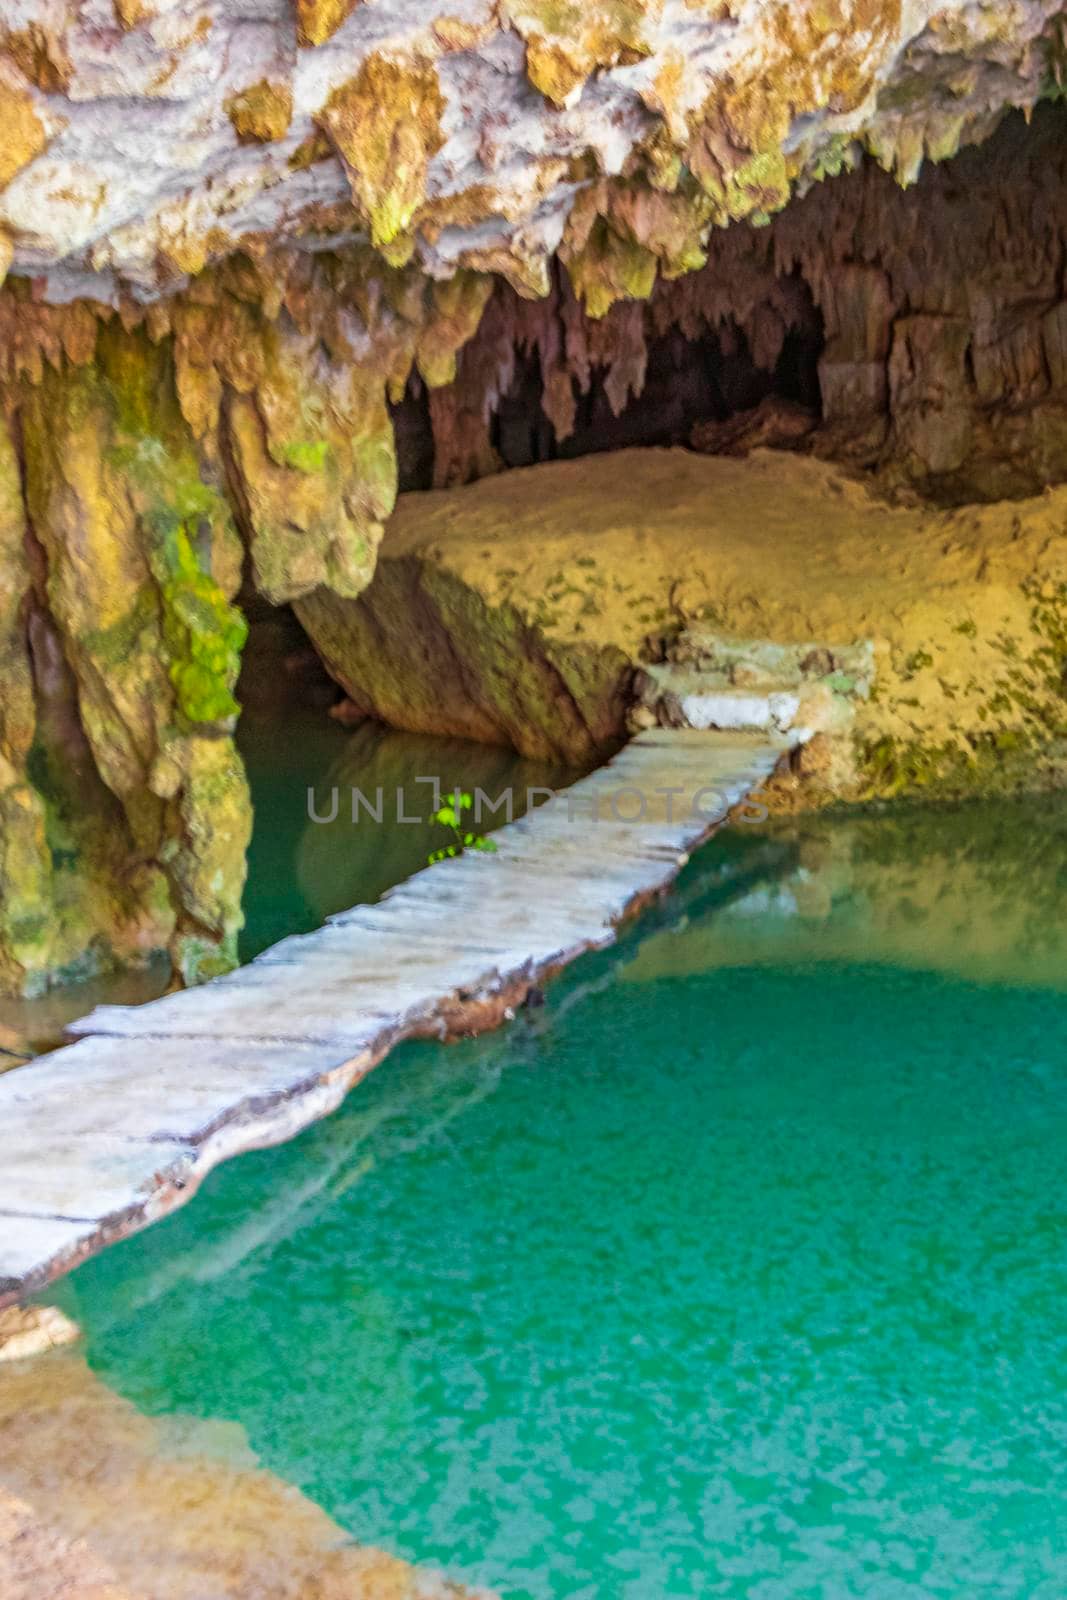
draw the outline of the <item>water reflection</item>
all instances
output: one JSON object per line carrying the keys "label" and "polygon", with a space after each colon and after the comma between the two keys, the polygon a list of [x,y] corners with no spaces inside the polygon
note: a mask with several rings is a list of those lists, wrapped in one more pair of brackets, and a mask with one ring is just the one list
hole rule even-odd
{"label": "water reflection", "polygon": [[[629,982],[687,975],[722,967],[857,961],[948,973],[976,982],[1067,987],[1067,797],[1057,796],[950,808],[908,809],[878,814],[808,816],[725,839],[684,887],[681,901],[686,937],[675,938],[680,922],[644,940],[621,974]],[[707,898],[709,888],[722,879],[732,885],[732,896]]]}
{"label": "water reflection", "polygon": [[[303,825],[294,860],[296,884],[315,922],[358,901],[370,901],[426,864],[428,853],[450,841],[441,828],[428,821],[434,787],[424,780],[434,778],[444,792],[458,787],[471,792],[481,788],[491,805],[511,793],[515,818],[523,814],[530,790],[560,788],[581,774],[560,765],[522,759],[511,749],[480,745],[457,739],[434,739],[366,726],[352,734],[315,790],[314,815],[335,820],[318,822],[310,820],[304,794]],[[486,807],[477,826],[486,834],[507,820],[504,808],[493,813]],[[354,789],[382,814],[379,823],[362,803],[357,803],[358,822],[352,820]],[[250,911],[261,888],[253,888]]]}
{"label": "water reflection", "polygon": [[[530,787],[557,788],[581,775],[558,765],[524,760],[508,749],[482,746],[467,741],[398,733],[369,722],[351,732],[313,706],[289,708],[284,717],[252,711],[241,721],[237,742],[248,772],[254,814],[239,952],[245,962],[288,935],[312,931],[328,916],[358,903],[373,902],[388,888],[425,866],[429,851],[449,842],[442,830],[426,821],[431,787],[415,780],[432,775],[444,786],[481,787],[493,801],[508,787],[515,793],[515,817],[522,814]],[[101,1003],[139,1004],[163,994],[170,980],[169,964],[160,960],[144,970],[102,974],[31,1000],[0,998],[0,1072],[63,1042],[63,1029]],[[383,791],[382,821],[374,822],[363,810],[356,826],[351,821],[351,791],[356,788],[372,799],[379,788]],[[313,793],[315,815],[328,815],[332,790],[340,794],[336,821],[317,825],[309,819],[309,790]],[[396,791],[405,794],[404,816],[421,815],[421,824],[397,821]],[[506,819],[503,811],[483,816],[479,831],[487,834]]]}
{"label": "water reflection", "polygon": [[136,1005],[156,998],[166,991],[170,976],[169,962],[156,961],[141,969],[102,974],[80,982],[61,987],[33,999],[0,996],[0,1072],[21,1065],[24,1059],[64,1044],[64,1029],[99,1004],[109,1003]]}
{"label": "water reflection", "polygon": [[54,1292],[85,1330],[92,1368],[143,1411],[238,1423],[262,1462],[321,1506],[355,1537],[530,1600],[707,1595],[710,1571],[724,1600],[770,1596],[1064,1595],[1067,1486],[1062,1472],[1065,1260],[1062,1152],[1067,1113],[1063,947],[1064,810],[1021,805],[829,818],[724,833],[691,864],[677,890],[606,949],[576,964],[503,1033],[443,1048],[427,1041],[402,1047],[329,1118],[283,1148],[251,1153],[213,1173],[191,1205],[90,1261]]}

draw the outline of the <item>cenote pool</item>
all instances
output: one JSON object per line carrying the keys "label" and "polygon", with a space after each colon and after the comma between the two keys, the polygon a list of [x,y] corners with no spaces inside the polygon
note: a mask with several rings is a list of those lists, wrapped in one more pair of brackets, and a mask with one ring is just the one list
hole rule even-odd
{"label": "cenote pool", "polygon": [[953,1597],[1059,1600],[1067,1591],[1067,807],[1060,801],[798,823],[720,837],[690,865],[676,892],[608,953],[583,960],[506,1032],[464,1045],[402,1047],[331,1118],[288,1147],[246,1156],[215,1172],[190,1207],[84,1266],[55,1296],[84,1324],[92,1368],[145,1412],[238,1422],[263,1464],[301,1488],[355,1536],[509,1597],[554,1600],[718,1596],[762,1600]]}
{"label": "cenote pool", "polygon": [[[426,865],[429,853],[451,839],[430,817],[433,778],[445,792],[457,784],[470,791],[480,787],[487,798],[480,829],[488,834],[507,820],[503,797],[510,792],[515,817],[542,799],[535,793],[566,785],[581,774],[557,764],[523,759],[512,751],[456,739],[405,734],[368,722],[351,732],[317,708],[288,705],[281,716],[250,713],[243,717],[236,741],[247,771],[254,815],[238,955],[246,962],[286,936],[316,929],[331,915],[359,903],[374,902],[387,889]],[[26,1051],[42,1052],[64,1043],[63,1029],[101,1003],[141,1004],[166,991],[171,974],[166,963],[152,963],[143,969],[101,973],[27,1000],[0,996],[0,1072],[5,1068],[5,1045],[26,1041]],[[367,804],[381,812],[382,825],[373,822]],[[362,796],[353,824],[353,790]]]}

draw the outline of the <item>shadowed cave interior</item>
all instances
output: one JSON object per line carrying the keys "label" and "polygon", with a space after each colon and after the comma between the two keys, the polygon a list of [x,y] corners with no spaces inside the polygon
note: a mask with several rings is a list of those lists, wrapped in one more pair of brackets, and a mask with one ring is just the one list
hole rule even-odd
{"label": "shadowed cave interior", "polygon": [[[745,330],[728,321],[720,330],[691,337],[675,326],[649,340],[641,392],[629,392],[620,410],[612,406],[607,365],[592,368],[588,390],[577,395],[573,431],[561,440],[542,406],[544,379],[537,350],[518,352],[511,382],[492,413],[487,431],[495,470],[505,471],[636,447],[699,447],[715,453],[746,447],[763,425],[765,441],[783,449],[800,445],[822,421],[819,363],[824,347],[823,321],[802,278],[795,274],[782,293],[800,308],[798,323],[790,328],[771,367],[757,365]],[[239,598],[250,629],[237,696],[245,707],[266,706],[281,693],[305,704],[332,705],[342,698],[290,605],[270,606],[247,580]],[[408,382],[402,401],[390,407],[401,494],[454,486],[454,478],[438,470],[429,392],[416,373]],[[262,667],[268,660],[281,670],[265,677]],[[737,431],[715,426],[740,421]]]}
{"label": "shadowed cave interior", "polygon": [[[822,418],[819,363],[825,344],[822,317],[804,280],[796,273],[781,291],[799,307],[798,322],[788,330],[780,353],[770,368],[756,363],[746,331],[731,320],[717,330],[690,337],[677,325],[653,336],[648,343],[641,393],[630,392],[621,408],[613,407],[608,384],[610,367],[594,366],[587,391],[577,394],[573,432],[561,440],[541,404],[545,380],[537,350],[520,352],[509,388],[498,400],[489,424],[489,442],[502,470],[621,449],[689,445],[699,424],[723,424],[774,399],[807,414],[813,429]],[[437,471],[430,398],[417,374],[409,382],[403,400],[391,409],[397,451],[400,492],[444,486]]]}
{"label": "shadowed cave interior", "polygon": [[[883,714],[848,735],[852,766],[823,763],[826,792],[847,796],[920,787],[956,758],[1049,742],[1048,655],[1060,660],[1057,509],[1039,498],[1067,478],[1067,164],[1064,107],[1046,104],[902,186],[870,156],[808,187],[765,224],[712,229],[704,265],[640,286],[620,240],[613,296],[591,309],[562,259],[553,263],[546,295],[530,298],[501,276],[482,279],[472,309],[450,289],[438,309],[448,328],[396,381],[346,366],[329,348],[329,308],[353,287],[343,252],[314,259],[305,329],[296,303],[261,330],[254,299],[221,298],[217,317],[238,315],[233,369],[218,383],[217,432],[198,458],[199,394],[185,367],[183,305],[172,336],[86,321],[97,363],[45,369],[14,415],[11,438],[30,555],[26,684],[37,705],[37,746],[24,760],[51,856],[24,818],[26,862],[41,904],[63,904],[63,920],[23,918],[0,942],[4,986],[30,993],[170,949],[190,982],[233,961],[251,810],[231,737],[235,707],[284,738],[287,711],[482,742],[575,767],[600,759],[635,729],[631,714],[674,717],[669,693],[647,706],[637,683],[696,618],[763,647],[805,639],[846,649],[882,637]],[[136,656],[84,625],[94,606],[67,568],[66,507],[89,493],[134,521],[126,547],[138,575],[140,499],[160,481],[112,482],[107,474],[131,457],[123,385],[144,382],[146,443],[173,464],[176,505],[188,491],[204,506],[180,584],[222,583],[207,603],[203,703],[194,662],[177,739],[163,709],[144,753],[134,734],[149,680],[165,671],[155,639],[161,617],[134,610]],[[49,792],[48,740],[82,750],[88,778],[75,795]],[[65,480],[79,406],[88,406],[99,432],[72,500]],[[925,563],[948,562],[939,592],[962,585],[949,619],[920,614],[935,575]],[[951,552],[987,537],[1016,551],[964,571]],[[262,338],[261,392],[245,388],[244,339]],[[890,570],[915,585],[883,617],[877,597]],[[1004,679],[1008,646],[1042,681]],[[1033,550],[1012,531],[1017,515],[1034,521]],[[852,571],[854,592],[835,598],[838,572]],[[270,436],[277,412],[296,443]],[[930,647],[948,629],[943,662]]]}

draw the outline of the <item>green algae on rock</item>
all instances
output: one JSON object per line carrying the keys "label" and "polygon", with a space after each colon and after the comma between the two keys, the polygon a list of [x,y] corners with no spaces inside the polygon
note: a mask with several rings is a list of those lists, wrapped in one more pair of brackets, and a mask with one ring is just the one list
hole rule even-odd
{"label": "green algae on rock", "polygon": [[16,453],[6,425],[0,425],[0,672],[5,690],[0,698],[0,989],[16,989],[53,959],[52,900],[52,863],[46,840],[45,800],[27,780],[26,767],[34,739],[35,721],[33,677],[23,611],[32,585],[25,547],[26,528]]}
{"label": "green algae on rock", "polygon": [[[889,506],[838,468],[787,453],[760,451],[743,461],[673,450],[628,450],[509,472],[460,489],[402,495],[386,535],[373,584],[354,602],[318,590],[298,603],[299,614],[326,663],[360,711],[401,727],[511,743],[524,752],[584,759],[625,736],[633,675],[694,620],[718,637],[789,646],[830,639],[873,666],[873,690],[854,702],[847,725],[828,727],[838,748],[823,770],[833,775],[824,797],[893,795],[937,784],[984,790],[999,782],[1048,781],[1063,762],[1057,751],[1067,735],[1067,536],[1067,490],[1060,488],[1032,500],[959,509]],[[787,782],[772,798],[787,810],[794,791]]]}
{"label": "green algae on rock", "polygon": [[[304,0],[253,26],[230,0],[171,25],[137,0],[73,13],[28,2],[23,26],[0,33],[0,104],[11,130],[0,178],[0,526],[0,649],[10,690],[0,716],[0,987],[19,990],[166,950],[187,979],[223,969],[233,961],[250,806],[231,737],[245,624],[235,604],[245,560],[261,597],[300,606],[342,684],[407,727],[449,727],[582,761],[622,736],[634,650],[602,630],[597,605],[560,557],[538,591],[483,594],[478,576],[447,574],[431,559],[377,562],[399,482],[391,406],[423,405],[440,487],[499,468],[494,418],[525,363],[537,361],[542,409],[559,449],[598,384],[615,418],[644,393],[653,343],[671,335],[748,350],[756,373],[772,374],[799,342],[821,340],[817,379],[823,413],[803,448],[879,470],[885,485],[950,501],[1031,494],[1062,477],[1067,435],[1067,337],[1062,288],[1062,111],[1048,106],[1028,138],[1002,116],[1060,96],[1063,28],[1053,0],[1021,0],[1003,15],[971,3],[903,8],[897,0],[817,0],[799,6],[615,0],[590,5],[474,0],[416,17],[393,1]],[[1057,711],[1033,712],[1036,639],[1024,628],[1022,663],[1004,657],[987,701],[997,751],[1027,716],[1050,736]],[[395,681],[372,663],[370,610],[388,621]],[[670,584],[647,605],[649,633],[669,606]],[[564,637],[574,589],[590,609]],[[930,169],[966,144],[982,144],[953,168]]]}
{"label": "green algae on rock", "polygon": [[[148,298],[252,243],[262,249],[285,237],[317,247],[325,212],[343,233],[365,228],[386,261],[413,260],[436,279],[490,263],[516,283],[542,283],[574,213],[584,229],[587,191],[601,178],[670,196],[696,181],[702,200],[695,233],[743,216],[762,224],[808,181],[867,150],[906,184],[926,159],[942,159],[987,134],[1006,106],[1028,109],[1058,91],[1062,41],[1057,0],[1018,0],[1009,8],[894,0],[670,0],[501,0],[456,0],[413,10],[396,0],[295,0],[251,24],[235,0],[191,6],[173,26],[137,0],[70,10],[26,0],[18,27],[0,35],[0,99],[11,134],[0,170],[0,231],[11,240],[15,271],[46,275],[55,297]],[[322,128],[330,141],[312,184],[297,154]],[[595,292],[601,306],[625,291],[609,271]],[[614,257],[610,212],[592,250]],[[148,158],[130,162],[129,130]]]}
{"label": "green algae on rock", "polygon": [[20,285],[0,297],[10,425],[0,441],[3,601],[0,625],[10,688],[1,721],[0,985],[17,993],[169,951],[178,977],[197,981],[234,965],[251,818],[247,786],[232,740],[245,621],[235,602],[247,549],[260,593],[278,603],[326,584],[341,597],[359,594],[372,577],[378,541],[395,496],[397,470],[387,396],[418,362],[427,383],[454,375],[454,350],[475,327],[487,292],[470,273],[436,289],[414,274],[372,267],[358,255],[349,261],[294,258],[273,278],[249,260],[202,279],[189,295],[115,319],[103,307],[35,305]]}
{"label": "green algae on rock", "polygon": [[[96,813],[101,876],[115,881],[104,902],[128,899],[142,956],[170,947],[183,969],[182,951],[190,939],[214,945],[221,964],[232,963],[240,921],[241,861],[250,826],[246,791],[226,728],[238,710],[233,696],[244,633],[243,618],[228,604],[240,577],[241,549],[229,515],[180,413],[166,351],[110,329],[98,338],[95,363],[48,373],[28,391],[19,413],[28,511],[42,568],[39,599],[56,633],[70,683],[69,710],[84,738],[101,794]],[[76,832],[90,827],[95,813],[90,794],[68,798]],[[213,888],[189,859],[210,836]],[[228,774],[225,783],[206,782],[207,770]],[[233,857],[231,870],[219,873],[219,859]]]}

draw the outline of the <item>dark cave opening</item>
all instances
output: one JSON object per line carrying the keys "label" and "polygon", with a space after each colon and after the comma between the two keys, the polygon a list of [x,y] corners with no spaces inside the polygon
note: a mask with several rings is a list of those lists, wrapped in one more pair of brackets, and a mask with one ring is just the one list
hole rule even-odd
{"label": "dark cave opening", "polygon": [[[781,334],[776,359],[760,362],[745,331],[732,319],[692,337],[676,323],[649,337],[641,392],[630,394],[618,414],[611,403],[608,365],[593,365],[584,392],[574,380],[575,416],[572,432],[561,440],[542,405],[545,384],[538,350],[520,345],[515,349],[512,381],[493,409],[487,429],[487,446],[498,471],[628,448],[693,445],[713,454],[717,447],[717,427],[728,424],[722,448],[729,448],[733,426],[771,402],[783,410],[806,414],[808,427],[792,429],[794,436],[813,429],[823,418],[819,365],[825,346],[823,319],[802,276],[796,274],[782,280],[793,319]],[[439,469],[434,437],[433,405],[424,384],[415,376],[398,404],[391,407],[401,493],[456,481]]]}
{"label": "dark cave opening", "polygon": [[732,325],[690,341],[677,327],[649,342],[645,387],[616,417],[611,409],[603,369],[597,368],[588,393],[579,397],[575,432],[555,448],[554,456],[566,460],[604,451],[645,446],[686,446],[700,424],[724,423],[754,411],[771,398],[810,411],[813,423],[822,417],[818,364],[823,345],[821,322],[813,311],[814,327],[789,331],[776,365],[769,369],[757,365],[745,334]]}
{"label": "dark cave opening", "polygon": [[273,720],[280,710],[301,708],[314,712],[328,712],[342,697],[342,692],[329,674],[290,604],[272,604],[258,593],[247,576],[238,600],[248,627],[236,692],[243,716],[258,720]]}
{"label": "dark cave opening", "polygon": [[428,489],[433,486],[435,454],[429,395],[425,385],[416,375],[409,379],[402,401],[390,406],[397,460],[399,493]]}
{"label": "dark cave opening", "polygon": [[[616,414],[611,399],[611,368],[606,360],[590,366],[585,390],[572,378],[575,406],[573,430],[560,440],[543,404],[545,385],[538,349],[531,343],[516,342],[511,382],[495,404],[487,427],[477,419],[484,448],[465,457],[465,470],[456,476],[439,451],[442,410],[454,423],[456,412],[438,406],[437,394],[459,401],[462,422],[470,421],[461,379],[454,390],[431,393],[417,374],[412,376],[400,401],[390,406],[401,494],[454,485],[490,473],[640,447],[691,447],[705,453],[739,453],[756,442],[785,447],[802,443],[823,417],[819,365],[825,346],[823,319],[801,274],[779,279],[786,313],[762,353],[754,349],[748,333],[731,318],[696,333],[672,321],[646,337],[643,381]],[[342,692],[327,672],[291,606],[274,606],[258,595],[249,572],[239,602],[250,628],[237,695],[247,714],[268,713],[281,702],[329,710],[343,701]]]}
{"label": "dark cave opening", "polygon": [[821,416],[818,363],[822,348],[821,326],[789,332],[774,368],[758,367],[743,332],[731,326],[691,341],[676,327],[649,342],[644,388],[616,416],[608,396],[606,368],[594,368],[588,392],[578,395],[574,431],[560,442],[541,408],[542,376],[536,351],[520,359],[514,383],[494,415],[490,433],[491,445],[506,468],[524,467],[538,463],[636,447],[687,446],[699,425],[724,423],[751,412],[773,397],[811,413],[813,425]]}

